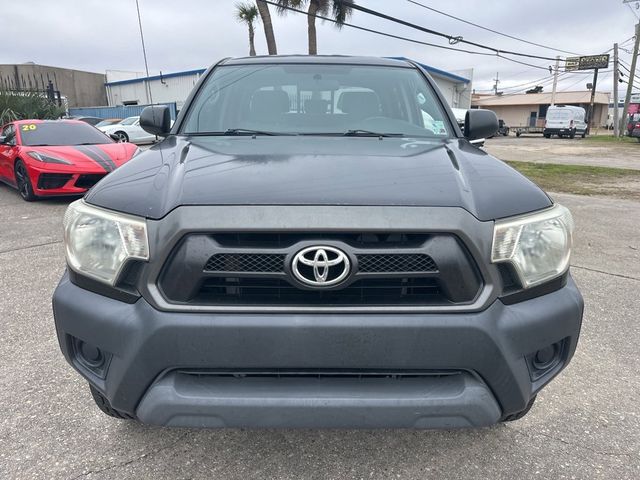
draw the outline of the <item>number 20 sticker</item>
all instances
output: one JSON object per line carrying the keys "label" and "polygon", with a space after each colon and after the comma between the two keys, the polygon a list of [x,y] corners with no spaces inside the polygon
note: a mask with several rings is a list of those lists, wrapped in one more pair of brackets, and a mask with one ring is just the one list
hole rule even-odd
{"label": "number 20 sticker", "polygon": [[36,130],[37,128],[36,124],[24,124],[21,129],[22,129],[23,132],[27,132]]}

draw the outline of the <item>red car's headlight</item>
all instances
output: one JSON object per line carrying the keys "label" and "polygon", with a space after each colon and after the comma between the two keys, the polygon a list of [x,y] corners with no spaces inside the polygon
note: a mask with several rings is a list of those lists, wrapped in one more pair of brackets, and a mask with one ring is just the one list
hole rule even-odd
{"label": "red car's headlight", "polygon": [[35,151],[29,151],[28,154],[31,157],[39,161],[46,163],[51,163],[71,165],[73,163],[66,160],[46,154]]}

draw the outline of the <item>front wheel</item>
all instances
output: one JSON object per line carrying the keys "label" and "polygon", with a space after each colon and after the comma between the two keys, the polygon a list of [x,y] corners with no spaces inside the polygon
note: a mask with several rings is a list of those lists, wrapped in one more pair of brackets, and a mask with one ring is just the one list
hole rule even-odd
{"label": "front wheel", "polygon": [[122,143],[130,141],[129,140],[129,138],[126,132],[122,131],[118,131],[113,134],[118,138],[118,141]]}
{"label": "front wheel", "polygon": [[583,132],[581,136],[581,138],[584,138],[582,139],[586,138],[586,130],[584,131]]}
{"label": "front wheel", "polygon": [[549,139],[551,138],[551,135],[549,134],[544,134],[544,136],[543,134],[544,138]]}
{"label": "front wheel", "polygon": [[25,201],[31,202],[37,200],[38,197],[35,195],[27,169],[25,165],[21,160],[17,160],[15,164],[15,177],[18,190],[20,194]]}

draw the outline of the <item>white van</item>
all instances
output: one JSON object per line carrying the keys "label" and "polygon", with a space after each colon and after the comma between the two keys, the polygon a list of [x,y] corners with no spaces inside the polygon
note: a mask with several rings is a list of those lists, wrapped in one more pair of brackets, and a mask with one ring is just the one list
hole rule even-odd
{"label": "white van", "polygon": [[546,116],[545,125],[543,132],[544,138],[549,138],[553,135],[558,135],[559,139],[566,135],[572,138],[579,134],[583,139],[586,135],[587,127],[585,120],[586,113],[584,108],[575,106],[554,105],[548,108]]}

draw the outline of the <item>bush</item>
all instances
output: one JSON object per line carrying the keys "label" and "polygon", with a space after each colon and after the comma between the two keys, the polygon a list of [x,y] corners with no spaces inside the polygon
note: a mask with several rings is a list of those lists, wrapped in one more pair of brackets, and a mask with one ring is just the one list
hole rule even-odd
{"label": "bush", "polygon": [[0,125],[4,124],[8,122],[23,119],[55,119],[59,118],[65,114],[65,109],[53,102],[42,93],[35,91],[21,91],[17,92],[0,90]]}

